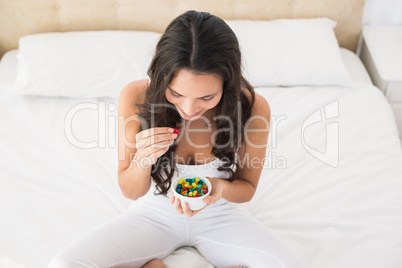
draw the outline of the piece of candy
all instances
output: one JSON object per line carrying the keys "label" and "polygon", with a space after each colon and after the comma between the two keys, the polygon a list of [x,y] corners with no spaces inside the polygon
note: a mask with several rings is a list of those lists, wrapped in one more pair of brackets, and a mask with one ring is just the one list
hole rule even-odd
{"label": "piece of candy", "polygon": [[177,185],[176,189],[175,189],[178,194],[189,197],[197,197],[204,196],[207,192],[208,194],[208,187],[205,182],[198,177],[194,177],[196,178],[188,178],[186,179],[180,178]]}

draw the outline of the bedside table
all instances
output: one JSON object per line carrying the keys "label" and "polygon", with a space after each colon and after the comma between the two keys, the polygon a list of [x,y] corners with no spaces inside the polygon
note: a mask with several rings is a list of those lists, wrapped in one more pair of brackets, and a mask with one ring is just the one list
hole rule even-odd
{"label": "bedside table", "polygon": [[399,136],[402,141],[402,26],[397,25],[391,26],[364,26],[363,28],[362,35],[363,39],[360,57],[366,68],[375,86],[382,90],[391,106],[393,110],[399,131]]}

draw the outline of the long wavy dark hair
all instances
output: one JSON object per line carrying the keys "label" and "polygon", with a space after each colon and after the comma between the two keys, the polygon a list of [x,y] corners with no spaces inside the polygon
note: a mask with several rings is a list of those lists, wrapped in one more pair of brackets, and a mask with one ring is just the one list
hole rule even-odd
{"label": "long wavy dark hair", "polygon": [[[197,74],[214,74],[220,76],[223,80],[223,93],[220,101],[212,110],[214,115],[224,115],[232,121],[223,118],[215,117],[213,123],[217,129],[232,129],[232,131],[220,131],[216,136],[215,143],[210,153],[219,159],[224,160],[218,170],[230,172],[229,181],[233,181],[238,177],[240,162],[236,155],[244,140],[244,127],[251,115],[251,109],[255,100],[254,89],[243,76],[241,70],[241,54],[238,41],[233,31],[222,19],[209,13],[190,10],[179,16],[169,24],[157,44],[153,58],[148,69],[148,75],[150,79],[150,83],[146,91],[145,103],[141,104],[136,104],[139,110],[138,116],[147,123],[141,128],[162,127],[176,127],[181,125],[184,120],[180,115],[175,106],[166,100],[165,91],[174,77],[176,71],[183,68]],[[167,196],[175,169],[175,162],[174,157],[177,146],[175,142],[164,155],[158,158],[156,162],[152,167],[151,176],[154,181],[159,192],[154,194]],[[252,100],[250,101],[242,90],[244,88],[251,92]],[[236,166],[235,171],[231,169],[232,164]],[[227,146],[221,146],[227,144],[229,140],[233,141]],[[241,110],[236,106],[241,102]]]}

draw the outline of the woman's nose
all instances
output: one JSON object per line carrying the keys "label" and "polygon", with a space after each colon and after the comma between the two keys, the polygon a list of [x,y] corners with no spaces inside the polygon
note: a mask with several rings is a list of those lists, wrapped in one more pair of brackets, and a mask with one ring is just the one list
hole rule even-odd
{"label": "woman's nose", "polygon": [[185,101],[187,102],[182,103],[182,108],[185,114],[189,115],[190,116],[196,113],[197,112],[198,112],[197,108],[194,102],[189,101]]}

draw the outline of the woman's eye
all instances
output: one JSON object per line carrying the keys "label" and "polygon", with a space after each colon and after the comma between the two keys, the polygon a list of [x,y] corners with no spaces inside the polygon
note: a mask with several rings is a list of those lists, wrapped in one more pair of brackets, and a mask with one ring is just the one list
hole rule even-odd
{"label": "woman's eye", "polygon": [[[179,98],[181,96],[176,94],[172,92],[171,92],[171,95],[176,98]],[[213,96],[209,98],[201,99],[204,101],[209,101],[213,99],[214,97]]]}
{"label": "woman's eye", "polygon": [[171,93],[174,97],[179,98],[181,96]]}

